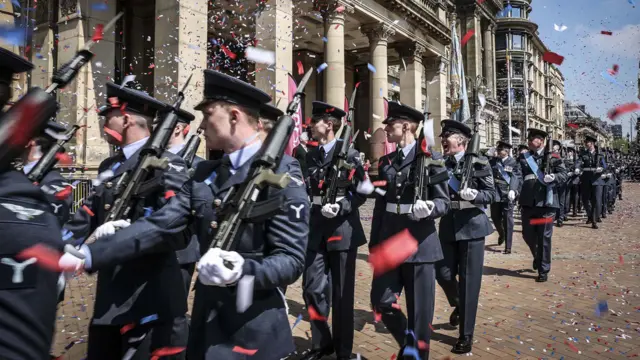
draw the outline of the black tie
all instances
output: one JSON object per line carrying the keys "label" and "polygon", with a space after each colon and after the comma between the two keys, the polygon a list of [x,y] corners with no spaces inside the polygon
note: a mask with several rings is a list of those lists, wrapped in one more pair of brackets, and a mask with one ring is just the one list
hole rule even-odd
{"label": "black tie", "polygon": [[220,187],[225,184],[225,183],[231,176],[231,161],[229,156],[224,156],[221,160],[220,164],[216,170],[216,177],[215,181],[217,186]]}
{"label": "black tie", "polygon": [[320,149],[321,160],[323,160],[324,161],[326,157],[326,153],[325,148],[321,146]]}
{"label": "black tie", "polygon": [[402,164],[405,158],[404,150],[400,149],[399,148],[397,158],[397,162],[398,164]]}

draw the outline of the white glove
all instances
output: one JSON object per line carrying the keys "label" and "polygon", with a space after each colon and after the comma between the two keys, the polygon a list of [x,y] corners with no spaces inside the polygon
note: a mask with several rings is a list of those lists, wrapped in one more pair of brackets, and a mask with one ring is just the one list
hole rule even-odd
{"label": "white glove", "polygon": [[321,214],[326,217],[328,218],[332,218],[336,217],[340,209],[340,205],[338,204],[326,204],[322,207],[321,211]]}
{"label": "white glove", "polygon": [[413,206],[412,215],[412,220],[417,220],[425,218],[429,216],[433,211],[435,207],[435,203],[433,201],[429,201],[417,200]]}
{"label": "white glove", "polygon": [[604,169],[601,167],[597,167],[596,169],[596,173],[602,173]]}
{"label": "white glove", "polygon": [[356,189],[357,192],[364,195],[368,195],[372,193],[375,189],[374,185],[372,183],[368,177],[364,180],[359,182]]}
{"label": "white glove", "polygon": [[579,175],[580,173],[580,169],[575,169],[574,172],[575,175]]}
{"label": "white glove", "polygon": [[[69,253],[65,253],[59,258],[58,265],[63,272],[70,273],[67,275],[72,275],[76,273],[84,271],[85,260],[77,257]],[[81,249],[80,251],[84,253]],[[66,275],[65,275],[67,277],[71,277]]]}
{"label": "white glove", "polygon": [[554,181],[555,179],[555,175],[553,174],[549,174],[545,175],[543,180],[544,180],[545,183],[550,183]]}
{"label": "white glove", "polygon": [[620,172],[620,169],[616,169],[615,172],[616,174]]}
{"label": "white glove", "polygon": [[470,188],[465,188],[459,192],[460,197],[465,200],[467,201],[471,201],[475,199],[476,198],[478,194],[478,190]]}
{"label": "white glove", "polygon": [[[198,278],[204,285],[213,286],[227,286],[236,283],[242,276],[242,272],[244,260],[237,252],[231,252],[222,250],[218,248],[213,248],[208,251],[200,260],[197,266],[199,273]],[[225,261],[231,264],[231,270],[224,263]]]}
{"label": "white glove", "polygon": [[514,190],[510,190],[508,193],[508,197],[507,195],[509,201],[514,201],[516,197],[515,191]]}
{"label": "white glove", "polygon": [[96,240],[101,238],[115,234],[116,230],[128,227],[130,224],[129,220],[118,220],[114,221],[110,221],[103,224],[98,227],[94,233]]}

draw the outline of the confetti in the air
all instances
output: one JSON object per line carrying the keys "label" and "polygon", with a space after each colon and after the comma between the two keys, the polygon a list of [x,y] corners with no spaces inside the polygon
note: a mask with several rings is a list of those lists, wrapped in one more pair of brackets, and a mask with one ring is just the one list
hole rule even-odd
{"label": "confetti in the air", "polygon": [[560,25],[560,26],[556,24],[554,24],[554,30],[559,32],[563,32],[563,31],[567,30],[567,26],[563,25]]}
{"label": "confetti in the air", "polygon": [[546,51],[543,56],[543,60],[550,63],[558,65],[562,64],[564,60],[564,57],[560,55],[550,51]]}
{"label": "confetti in the air", "polygon": [[462,37],[461,42],[461,46],[464,47],[469,40],[474,36],[475,32],[475,30],[473,29],[471,29]]}
{"label": "confetti in the air", "polygon": [[269,65],[273,65],[276,61],[275,56],[275,52],[259,48],[253,47],[247,47],[245,55],[247,59],[256,63]]}
{"label": "confetti in the air", "polygon": [[418,250],[418,242],[411,234],[407,228],[399,233],[394,235],[375,246],[370,251],[369,259],[374,271],[374,276],[379,276],[397,267]]}

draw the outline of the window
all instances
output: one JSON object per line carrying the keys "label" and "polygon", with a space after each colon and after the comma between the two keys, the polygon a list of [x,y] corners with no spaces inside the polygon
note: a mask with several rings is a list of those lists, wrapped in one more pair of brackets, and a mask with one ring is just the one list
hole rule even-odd
{"label": "window", "polygon": [[523,49],[523,42],[524,44],[523,38],[524,38],[522,34],[513,34],[511,35],[512,39],[512,49]]}
{"label": "window", "polygon": [[511,10],[511,11],[510,17],[516,18],[520,18],[521,16],[521,9],[522,8],[513,6]]}
{"label": "window", "polygon": [[497,33],[496,36],[495,43],[496,41],[496,50],[505,50],[507,47],[507,43],[506,38],[507,40],[507,34],[505,33]]}
{"label": "window", "polygon": [[513,64],[512,76],[515,77],[523,77],[523,62],[518,61],[514,61]]}
{"label": "window", "polygon": [[507,68],[506,61],[504,60],[500,60],[496,62],[496,77],[499,78],[506,78],[507,76]]}

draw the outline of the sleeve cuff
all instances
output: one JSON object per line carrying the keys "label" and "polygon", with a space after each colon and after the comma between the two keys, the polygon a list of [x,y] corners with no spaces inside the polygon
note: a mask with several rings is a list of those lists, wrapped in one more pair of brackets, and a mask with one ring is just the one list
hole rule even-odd
{"label": "sleeve cuff", "polygon": [[84,263],[85,261],[85,269],[87,270],[91,270],[92,264],[92,257],[91,252],[88,246],[89,245],[84,244],[80,247],[80,251],[85,255]]}

